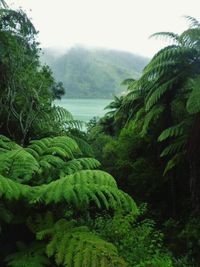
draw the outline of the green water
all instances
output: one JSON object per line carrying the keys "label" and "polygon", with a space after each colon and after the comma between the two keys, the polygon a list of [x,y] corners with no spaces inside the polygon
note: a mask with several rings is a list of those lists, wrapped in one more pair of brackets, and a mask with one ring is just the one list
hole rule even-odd
{"label": "green water", "polygon": [[108,110],[104,110],[104,108],[113,100],[109,99],[64,99],[60,100],[56,100],[54,104],[65,108],[69,111],[70,111],[74,118],[75,119],[80,120],[86,122],[88,122],[91,118],[96,117],[100,117],[104,115]]}

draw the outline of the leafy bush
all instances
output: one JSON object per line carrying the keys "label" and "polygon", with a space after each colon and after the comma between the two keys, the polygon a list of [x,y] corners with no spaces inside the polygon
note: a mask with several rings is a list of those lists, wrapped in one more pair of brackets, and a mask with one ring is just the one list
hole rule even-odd
{"label": "leafy bush", "polygon": [[139,221],[134,214],[130,214],[126,215],[117,212],[113,218],[108,216],[103,217],[99,217],[96,219],[94,227],[96,232],[113,243],[118,248],[119,254],[123,256],[126,260],[128,262],[128,266],[147,267],[147,266],[158,267],[172,267],[172,259],[168,253],[163,250],[163,234],[155,229],[155,222],[151,220],[145,220]]}

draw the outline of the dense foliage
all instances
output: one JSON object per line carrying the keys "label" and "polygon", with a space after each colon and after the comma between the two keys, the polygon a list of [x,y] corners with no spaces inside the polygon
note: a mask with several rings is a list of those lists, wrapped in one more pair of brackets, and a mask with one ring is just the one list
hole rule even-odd
{"label": "dense foliage", "polygon": [[100,162],[93,158],[93,152],[90,146],[86,141],[86,135],[80,131],[81,122],[73,120],[72,116],[67,110],[53,105],[53,99],[60,98],[63,93],[63,88],[61,84],[55,82],[48,66],[42,66],[39,60],[40,51],[36,39],[36,30],[23,11],[15,11],[8,9],[4,1],[0,1],[1,5],[0,14],[0,107],[0,215],[0,266],[21,267],[65,266],[70,267],[121,267],[126,266],[149,267],[172,267],[173,258],[163,246],[163,233],[157,231],[153,220],[144,219],[145,205],[137,206],[132,197],[119,188],[113,176],[102,170],[97,170],[100,166]]}
{"label": "dense foliage", "polygon": [[189,28],[179,35],[171,32],[156,33],[153,37],[161,37],[170,41],[169,45],[159,51],[144,69],[142,75],[138,80],[128,79],[124,81],[128,88],[127,95],[115,98],[107,108],[111,110],[98,121],[92,120],[88,126],[88,136],[97,157],[103,163],[103,168],[116,177],[119,185],[135,199],[138,203],[147,202],[149,207],[148,212],[149,216],[154,219],[165,234],[165,243],[177,259],[174,263],[175,266],[199,266],[200,260],[199,255],[200,235],[199,226],[200,202],[200,122],[200,23],[192,17],[186,17],[189,23]]}
{"label": "dense foliage", "polygon": [[[187,17],[189,28],[179,35],[170,32],[153,35],[170,39],[170,44],[157,53],[144,69],[142,75],[138,80],[126,79],[123,84],[129,88],[125,96],[117,97],[108,105],[109,112],[99,120],[93,119],[88,125],[88,133],[81,132],[82,123],[73,119],[72,115],[65,109],[55,106],[53,101],[64,94],[63,83],[56,82],[49,67],[40,63],[40,50],[37,41],[37,31],[24,12],[10,10],[4,1],[0,1],[0,178],[0,266],[21,267],[65,266],[74,267],[198,267],[200,260],[199,254],[200,242],[200,166],[199,162],[200,154],[200,95],[199,91],[200,81],[200,24],[195,18]],[[90,76],[83,67],[91,63],[83,60],[83,64],[78,71],[79,75],[83,72]],[[106,76],[100,79],[105,82],[106,86],[100,85],[104,89],[110,86]],[[123,65],[121,61],[113,56],[115,64]],[[93,77],[98,85],[99,77],[94,73]],[[75,63],[81,58],[76,52]],[[109,73],[113,78],[113,71],[109,69]],[[105,50],[103,57],[108,57]]]}
{"label": "dense foliage", "polygon": [[138,78],[141,74],[142,70],[148,61],[147,59],[127,52],[115,51],[114,50],[90,49],[79,46],[75,46],[60,56],[56,51],[49,49],[44,49],[44,54],[42,54],[41,59],[51,67],[54,73],[56,79],[62,81],[66,90],[66,98],[112,98],[114,94],[119,94],[123,92],[124,88],[120,83],[127,77],[132,77]]}

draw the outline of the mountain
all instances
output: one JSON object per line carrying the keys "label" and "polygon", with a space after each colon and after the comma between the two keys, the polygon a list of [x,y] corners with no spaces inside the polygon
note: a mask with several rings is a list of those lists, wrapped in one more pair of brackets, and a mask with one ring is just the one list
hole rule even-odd
{"label": "mountain", "polygon": [[144,66],[148,63],[148,59],[143,57],[126,52],[102,49],[91,49],[79,46],[76,46],[72,48],[64,51],[62,51],[51,49],[44,49],[41,58],[43,63],[48,64],[51,68],[57,81],[62,81],[66,91],[66,98],[110,98],[114,95],[119,95],[126,89],[121,84],[122,81],[127,78],[137,78],[139,77]]}

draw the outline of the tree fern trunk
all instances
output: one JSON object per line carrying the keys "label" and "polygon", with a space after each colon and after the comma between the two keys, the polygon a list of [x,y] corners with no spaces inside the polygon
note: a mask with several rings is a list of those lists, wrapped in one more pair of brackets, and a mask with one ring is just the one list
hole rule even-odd
{"label": "tree fern trunk", "polygon": [[191,196],[192,212],[195,213],[199,212],[200,210],[200,163],[198,159],[198,161],[194,159],[192,160],[190,160],[190,188]]}
{"label": "tree fern trunk", "polygon": [[[171,208],[171,213],[174,218],[176,217],[176,192],[175,173],[173,172],[172,171],[169,175],[169,183],[170,189],[169,194],[170,192],[171,204],[170,202]],[[172,126],[170,125],[173,125],[173,119],[171,107],[171,103],[173,98],[170,92],[167,97],[167,102],[164,114],[163,123],[163,130],[168,128]],[[170,144],[168,140],[165,142],[165,146]],[[163,151],[163,146],[162,149]]]}
{"label": "tree fern trunk", "polygon": [[192,209],[193,213],[200,212],[200,114],[197,114],[194,120],[193,125],[191,129],[190,137],[188,146],[188,153],[190,172],[190,185],[191,199]]}

